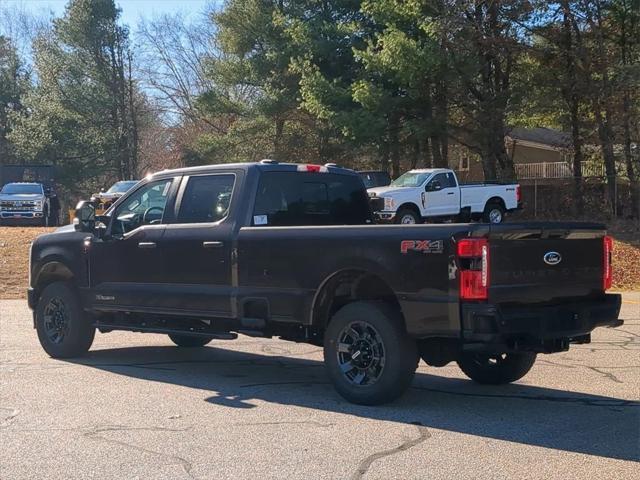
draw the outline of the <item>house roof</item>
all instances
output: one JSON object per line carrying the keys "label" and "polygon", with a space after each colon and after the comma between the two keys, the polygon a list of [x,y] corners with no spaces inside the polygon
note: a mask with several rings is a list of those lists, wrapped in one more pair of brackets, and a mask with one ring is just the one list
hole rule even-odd
{"label": "house roof", "polygon": [[506,135],[517,142],[518,140],[530,142],[557,147],[566,148],[571,146],[571,137],[568,133],[543,127],[533,128],[527,128],[513,127]]}

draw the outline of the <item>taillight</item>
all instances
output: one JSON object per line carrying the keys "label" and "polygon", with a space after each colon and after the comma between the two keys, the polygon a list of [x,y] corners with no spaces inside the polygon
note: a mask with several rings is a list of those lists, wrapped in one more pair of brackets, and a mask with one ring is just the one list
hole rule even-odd
{"label": "taillight", "polygon": [[604,236],[603,239],[603,289],[606,290],[612,287],[612,263],[613,241],[612,237],[608,236]]}
{"label": "taillight", "polygon": [[459,268],[460,290],[460,299],[465,300],[486,300],[488,297],[488,289],[490,280],[489,261],[489,244],[487,239],[482,238],[478,239],[462,239],[457,242],[457,252]]}
{"label": "taillight", "polygon": [[516,200],[518,204],[521,202],[521,189],[520,185],[517,185],[516,188]]}

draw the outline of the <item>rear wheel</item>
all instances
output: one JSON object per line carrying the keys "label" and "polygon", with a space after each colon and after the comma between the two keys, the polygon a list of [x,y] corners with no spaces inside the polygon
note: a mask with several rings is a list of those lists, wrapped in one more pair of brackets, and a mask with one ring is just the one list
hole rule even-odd
{"label": "rear wheel", "polygon": [[212,341],[213,337],[195,336],[168,334],[169,337],[177,346],[185,348],[193,348],[202,347],[206,345]]}
{"label": "rear wheel", "polygon": [[462,371],[470,378],[480,384],[491,384],[496,385],[510,383],[518,380],[525,376],[533,366],[536,359],[536,353],[522,352],[521,353],[487,354],[471,354],[465,353],[459,358],[457,362]]}
{"label": "rear wheel", "polygon": [[491,223],[496,224],[504,222],[505,213],[505,209],[498,203],[489,203],[486,207],[483,215],[483,219],[485,223]]}
{"label": "rear wheel", "polygon": [[399,314],[387,305],[370,302],[354,302],[343,307],[332,318],[324,336],[324,358],[329,375],[338,393],[350,402],[366,405],[377,405],[392,401],[402,395],[409,386],[417,367],[418,358],[415,341],[408,336]]}
{"label": "rear wheel", "polygon": [[88,351],[94,339],[95,329],[82,309],[75,289],[69,284],[65,282],[56,282],[47,286],[43,291],[36,308],[36,328],[39,340],[44,350],[53,358],[65,358],[81,356]]}
{"label": "rear wheel", "polygon": [[401,224],[418,224],[421,220],[418,214],[414,210],[405,208],[399,210],[396,216],[396,223]]}

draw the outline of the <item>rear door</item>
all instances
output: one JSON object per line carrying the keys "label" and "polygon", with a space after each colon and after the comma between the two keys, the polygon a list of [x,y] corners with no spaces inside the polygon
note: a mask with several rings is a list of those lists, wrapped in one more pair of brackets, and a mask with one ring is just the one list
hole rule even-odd
{"label": "rear door", "polygon": [[195,315],[200,314],[216,317],[229,317],[233,314],[231,309],[232,287],[231,257],[234,225],[230,219],[234,218],[230,213],[236,202],[233,198],[236,185],[243,173],[242,171],[220,171],[220,172],[184,177],[175,207],[175,220],[167,226],[160,251],[165,265],[164,293],[161,303],[164,307],[179,312]]}
{"label": "rear door", "polygon": [[564,224],[547,224],[542,227],[524,224],[491,225],[489,240],[490,248],[490,280],[489,301],[496,304],[553,302],[564,298],[597,296],[601,294],[603,289],[604,255],[603,237],[605,232],[604,227],[596,225]]}
{"label": "rear door", "polygon": [[460,191],[453,173],[449,172],[445,173],[438,173],[426,184],[425,189],[426,198],[425,203],[426,216],[441,216],[458,215],[460,208]]}

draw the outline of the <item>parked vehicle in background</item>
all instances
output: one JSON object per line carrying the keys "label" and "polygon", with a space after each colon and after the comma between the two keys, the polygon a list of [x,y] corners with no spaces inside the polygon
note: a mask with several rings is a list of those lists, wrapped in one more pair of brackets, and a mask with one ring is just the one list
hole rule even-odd
{"label": "parked vehicle in background", "polygon": [[93,195],[91,199],[96,205],[97,213],[100,214],[100,211],[105,211],[118,199],[139,182],[138,180],[126,180],[124,181],[119,181],[113,184],[106,192],[104,191]]}
{"label": "parked vehicle in background", "polygon": [[359,171],[358,173],[362,179],[364,183],[366,188],[371,188],[385,186],[389,185],[391,182],[391,178],[388,172],[384,171]]}
{"label": "parked vehicle in background", "polygon": [[460,184],[454,171],[449,169],[419,169],[409,171],[391,182],[389,187],[368,188],[372,207],[377,219],[382,222],[409,224],[421,223],[425,220],[452,219],[459,221],[481,220],[487,223],[503,223],[506,212],[512,212],[520,208],[520,186],[516,184],[485,183],[477,184]]}
{"label": "parked vehicle in background", "polygon": [[80,202],[74,224],[37,238],[31,248],[28,301],[42,348],[53,357],[74,357],[88,352],[96,331],[121,330],[167,334],[178,347],[202,347],[211,341],[235,339],[238,333],[323,345],[328,374],[338,392],[351,402],[376,405],[399,397],[410,385],[420,355],[427,364],[440,367],[456,361],[464,373],[479,383],[498,384],[519,380],[532,368],[537,354],[566,351],[571,343],[590,343],[590,331],[601,325],[619,326],[620,295],[605,294],[611,283],[611,241],[602,225],[580,223],[472,224],[391,226],[373,225],[365,187],[354,171],[328,166],[268,163],[216,165],[163,171],[144,179],[101,217],[96,218],[92,202]]}
{"label": "parked vehicle in background", "polygon": [[39,183],[9,183],[4,185],[0,191],[0,223],[7,224],[47,225],[49,217],[49,200],[45,194],[43,185]]}
{"label": "parked vehicle in background", "polygon": [[[27,215],[22,215],[18,218],[19,210],[11,210],[14,213],[9,214],[9,210],[5,210],[5,215],[0,217],[0,222],[5,217],[5,223],[20,224],[32,224],[56,226],[59,222],[60,200],[56,193],[55,174],[55,169],[53,165],[43,165],[31,164],[21,165],[10,164],[6,165],[0,165],[0,189],[8,184],[40,184],[44,192],[46,199],[42,202],[46,208],[43,212],[43,216],[39,216],[39,210],[33,210],[21,211]],[[29,208],[31,207],[28,203],[23,206]]]}

